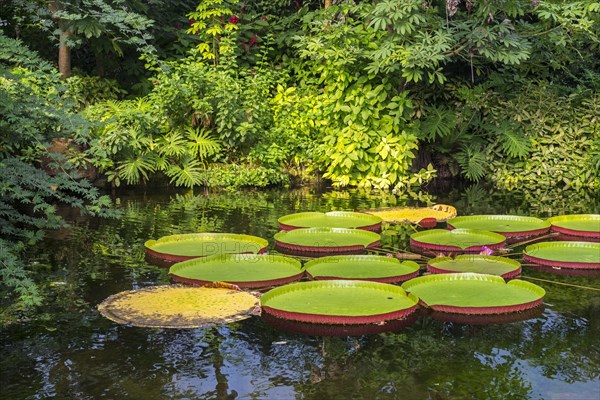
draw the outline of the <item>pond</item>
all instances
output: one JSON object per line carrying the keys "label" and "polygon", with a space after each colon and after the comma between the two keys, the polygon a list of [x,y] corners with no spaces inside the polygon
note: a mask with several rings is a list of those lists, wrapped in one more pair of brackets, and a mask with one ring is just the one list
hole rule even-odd
{"label": "pond", "polygon": [[[52,233],[32,257],[38,280],[44,284],[49,301],[37,314],[1,328],[2,345],[0,398],[15,399],[449,399],[552,399],[597,400],[600,396],[600,279],[552,275],[524,267],[523,277],[543,287],[547,291],[543,314],[530,320],[499,325],[465,325],[424,318],[397,332],[351,337],[314,337],[284,332],[264,323],[259,317],[207,329],[155,329],[120,326],[100,316],[95,307],[108,296],[124,290],[169,283],[167,271],[144,262],[143,241],[170,234],[202,231],[244,233],[272,240],[280,216],[299,211],[357,210],[388,205],[416,204],[415,200],[381,195],[303,189],[215,193],[122,193],[114,199],[124,215],[114,220],[74,218],[72,228]],[[460,215],[506,213],[544,217],[573,212],[598,213],[598,202],[588,195],[553,202],[489,192],[479,187],[451,191],[434,197],[435,202],[455,205]],[[387,232],[384,245],[406,248],[409,229]]]}

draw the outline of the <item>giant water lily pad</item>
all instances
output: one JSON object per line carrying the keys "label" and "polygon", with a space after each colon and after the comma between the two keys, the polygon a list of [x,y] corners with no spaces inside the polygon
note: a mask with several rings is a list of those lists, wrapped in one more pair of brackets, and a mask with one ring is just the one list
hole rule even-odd
{"label": "giant water lily pad", "polygon": [[183,283],[196,284],[203,284],[213,282],[226,282],[245,288],[256,288],[284,284],[300,279],[304,274],[301,263],[293,258],[276,255],[256,254],[225,254],[193,259],[175,264],[170,268],[169,272],[172,278]]}
{"label": "giant water lily pad", "polygon": [[217,254],[261,253],[267,251],[268,241],[258,237],[249,235],[225,233],[193,233],[191,234],[185,234],[173,235],[162,237],[157,240],[149,240],[145,242],[145,246],[147,254],[156,259],[169,261],[172,263]]}
{"label": "giant water lily pad", "polygon": [[482,230],[495,232],[501,234],[506,237],[521,237],[539,235],[548,232],[550,228],[550,223],[534,217],[507,215],[473,215],[457,217],[447,221],[449,229],[461,228]]}
{"label": "giant water lily pad", "polygon": [[330,256],[312,260],[305,264],[306,273],[310,277],[317,280],[330,279],[349,279],[373,281],[389,283],[398,282],[402,282],[417,276],[419,272],[419,265],[413,261],[406,261],[400,262],[398,259],[384,256],[374,255],[342,255],[338,256]]}
{"label": "giant water lily pad", "polygon": [[433,310],[452,313],[473,314],[500,314],[525,310],[538,306],[542,302],[545,295],[544,289],[532,283],[520,280],[512,280],[507,283],[499,276],[470,273],[458,273],[456,274],[443,274],[418,277],[406,282],[402,286],[406,291],[418,296],[422,303]]}
{"label": "giant water lily pad", "polygon": [[481,255],[470,254],[468,255],[459,255],[454,258],[448,257],[440,257],[430,260],[427,267],[429,271],[436,274],[445,273],[466,273],[464,272],[479,273],[500,276],[506,279],[511,279],[521,274],[521,264],[517,261],[504,257]]}
{"label": "giant water lily pad", "polygon": [[174,285],[149,287],[141,289],[121,292],[107,298],[98,307],[99,312],[107,318],[117,323],[141,327],[178,328],[189,328],[202,327],[242,320],[251,317],[258,303],[258,298],[247,292],[223,288],[189,287]]}
{"label": "giant water lily pad", "polygon": [[600,269],[600,243],[581,242],[569,241],[557,241],[555,242],[546,242],[530,245],[525,248],[524,255],[524,259],[538,264],[547,266],[574,269]]}
{"label": "giant water lily pad", "polygon": [[505,243],[505,237],[497,233],[487,231],[468,229],[456,229],[452,230],[436,229],[433,229],[414,233],[410,237],[410,241],[411,247],[417,251],[453,252],[481,252],[484,248],[495,249],[502,247]]}
{"label": "giant water lily pad", "polygon": [[272,289],[261,297],[261,305],[262,313],[266,313],[279,318],[297,321],[325,324],[367,324],[402,318],[412,313],[417,309],[418,299],[415,295],[408,295],[401,287],[385,283],[344,280],[327,280],[323,281],[299,282]]}
{"label": "giant water lily pad", "polygon": [[546,220],[551,226],[551,230],[570,236],[594,238],[600,240],[600,214],[575,214],[571,215],[565,215],[553,217]]}
{"label": "giant water lily pad", "polygon": [[285,254],[312,256],[342,254],[359,254],[364,252],[368,248],[378,247],[380,243],[380,235],[376,233],[357,229],[333,228],[303,228],[289,231],[285,231],[275,234],[275,245],[276,249]]}
{"label": "giant water lily pad", "polygon": [[377,216],[390,223],[406,223],[417,224],[422,221],[431,219],[435,222],[443,222],[449,219],[456,217],[457,213],[456,209],[453,206],[441,204],[437,204],[430,207],[394,207],[366,210],[367,213]]}
{"label": "giant water lily pad", "polygon": [[301,228],[316,228],[320,227],[333,228],[349,228],[362,229],[377,232],[381,231],[382,218],[376,216],[364,213],[345,211],[332,211],[327,213],[317,212],[305,212],[286,215],[278,219],[280,229],[285,230],[289,230]]}

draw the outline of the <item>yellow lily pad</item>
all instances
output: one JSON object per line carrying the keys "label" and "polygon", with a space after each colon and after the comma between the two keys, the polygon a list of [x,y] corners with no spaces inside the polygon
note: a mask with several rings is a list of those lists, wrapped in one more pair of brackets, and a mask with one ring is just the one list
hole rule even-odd
{"label": "yellow lily pad", "polygon": [[449,205],[437,204],[430,207],[422,207],[418,208],[412,207],[396,207],[367,210],[364,212],[380,217],[383,221],[391,223],[407,223],[416,224],[425,219],[434,219],[438,222],[444,222],[457,216],[457,211],[455,207]]}
{"label": "yellow lily pad", "polygon": [[258,298],[252,294],[247,292],[225,287],[193,287],[177,285],[162,285],[121,292],[108,297],[98,307],[99,312],[107,318],[117,323],[141,327],[168,328],[190,328],[203,327],[232,322],[248,318],[252,316],[258,305]]}

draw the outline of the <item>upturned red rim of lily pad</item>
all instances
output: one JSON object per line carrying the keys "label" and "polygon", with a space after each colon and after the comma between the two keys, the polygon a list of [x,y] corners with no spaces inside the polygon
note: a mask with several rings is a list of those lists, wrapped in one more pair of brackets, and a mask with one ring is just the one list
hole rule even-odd
{"label": "upturned red rim of lily pad", "polygon": [[373,323],[363,324],[330,324],[324,323],[304,322],[281,318],[265,313],[261,315],[264,321],[269,325],[281,330],[303,335],[314,336],[342,337],[351,336],[359,336],[399,331],[414,324],[419,318],[418,311],[402,318]]}

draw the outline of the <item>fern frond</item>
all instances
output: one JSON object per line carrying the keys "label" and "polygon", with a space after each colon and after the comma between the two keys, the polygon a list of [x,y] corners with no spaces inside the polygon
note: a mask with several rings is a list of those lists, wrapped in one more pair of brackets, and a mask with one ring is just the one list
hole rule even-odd
{"label": "fern frond", "polygon": [[202,184],[202,170],[203,170],[199,161],[194,159],[186,159],[178,164],[172,164],[166,169],[165,174],[170,178],[170,182],[178,186],[193,187],[193,186]]}
{"label": "fern frond", "polygon": [[186,129],[186,134],[189,141],[188,144],[190,150],[192,154],[202,160],[215,154],[221,149],[221,145],[218,140],[212,137],[208,131],[202,130],[197,130],[190,127]]}
{"label": "fern frond", "polygon": [[120,162],[117,170],[118,178],[125,181],[128,184],[138,184],[142,177],[147,181],[149,173],[155,172],[155,166],[154,157],[148,153],[141,153],[143,154],[138,154],[133,158]]}
{"label": "fern frond", "polygon": [[469,146],[464,146],[459,153],[455,157],[461,168],[463,175],[468,179],[474,181],[479,181],[485,174],[487,161],[484,153],[480,151],[477,147],[471,145]]}
{"label": "fern frond", "polygon": [[425,108],[425,114],[424,118],[421,122],[419,136],[429,141],[433,141],[437,138],[442,138],[451,134],[457,125],[457,119],[455,113],[451,110],[444,107],[431,106]]}

